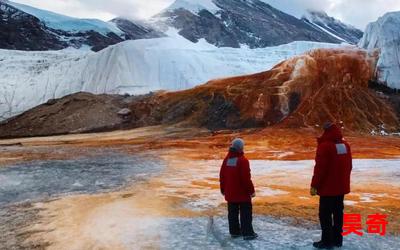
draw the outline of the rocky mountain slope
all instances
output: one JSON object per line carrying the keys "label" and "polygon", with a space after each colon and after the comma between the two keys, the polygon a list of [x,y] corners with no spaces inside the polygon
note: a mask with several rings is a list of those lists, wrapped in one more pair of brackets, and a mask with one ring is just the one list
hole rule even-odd
{"label": "rocky mountain slope", "polygon": [[350,25],[344,23],[332,17],[328,16],[325,12],[319,11],[313,11],[309,10],[304,16],[303,14],[302,20],[327,33],[335,37],[344,42],[352,44],[357,44],[363,35],[362,31]]}
{"label": "rocky mountain slope", "polygon": [[303,19],[301,20],[278,10],[259,0],[176,0],[166,9],[151,19],[139,21],[119,17],[107,22],[95,19],[78,19],[6,0],[0,0],[0,15],[3,19],[0,23],[0,48],[5,49],[30,50],[54,50],[68,47],[81,48],[88,47],[94,51],[98,51],[107,47],[125,40],[148,39],[166,36],[165,32],[172,29],[178,30],[178,34],[195,43],[202,39],[218,47],[229,47],[238,48],[242,46],[247,46],[251,48],[260,48],[279,45],[297,41],[309,41],[333,43],[356,43],[357,36],[352,33],[357,32],[347,26],[325,15],[324,19],[329,21],[329,26],[325,29],[313,22]]}
{"label": "rocky mountain slope", "polygon": [[2,19],[0,23],[0,48],[5,49],[30,50],[55,50],[70,47],[80,48],[87,46],[94,51],[98,51],[109,46],[125,40],[159,37],[163,35],[146,26],[130,20],[126,20],[116,19],[111,22],[105,22],[95,19],[82,19],[70,17],[20,4],[10,1],[0,0],[0,16]]}
{"label": "rocky mountain slope", "polygon": [[363,37],[362,38],[359,43],[360,47],[370,50],[379,49],[380,51],[380,56],[377,67],[377,76],[379,81],[392,88],[396,89],[400,89],[400,12],[392,12],[386,14],[378,19],[376,22],[370,23],[367,27]]}
{"label": "rocky mountain slope", "polygon": [[66,43],[59,41],[56,36],[46,30],[38,18],[35,17],[17,9],[5,3],[0,1],[0,48],[11,49],[36,50],[59,49],[66,47]]}
{"label": "rocky mountain slope", "polygon": [[154,38],[166,36],[166,35],[159,31],[155,29],[148,24],[143,21],[142,22],[138,21],[135,21],[124,18],[118,17],[120,18],[115,18],[110,21],[110,22],[115,24],[124,34],[124,38],[127,40],[145,39],[149,39]]}
{"label": "rocky mountain slope", "polygon": [[311,41],[335,43],[343,42],[335,36],[315,27],[304,21],[282,12],[263,2],[258,0],[204,0],[200,1],[188,0],[176,0],[171,6],[155,17],[160,19],[157,24],[161,26],[173,27],[179,30],[179,34],[191,41],[196,42],[202,39],[219,47],[232,47],[237,48],[244,45],[253,48],[258,48],[289,43],[293,41]]}
{"label": "rocky mountain slope", "polygon": [[[137,97],[107,97],[118,103],[107,107],[111,112],[97,112],[104,110],[104,97],[85,94],[77,94],[65,97],[37,107],[4,122],[0,127],[0,137],[32,136],[96,131],[164,124],[179,124],[183,126],[198,126],[213,129],[232,129],[269,126],[300,127],[312,127],[323,124],[327,119],[343,123],[346,129],[367,132],[382,126],[391,131],[397,131],[400,127],[399,118],[393,108],[387,100],[368,87],[369,80],[373,78],[377,55],[354,49],[319,49],[298,57],[286,60],[268,71],[251,75],[215,80],[189,90],[174,92],[159,92],[152,95]],[[80,121],[75,123],[65,122],[71,120]]]}

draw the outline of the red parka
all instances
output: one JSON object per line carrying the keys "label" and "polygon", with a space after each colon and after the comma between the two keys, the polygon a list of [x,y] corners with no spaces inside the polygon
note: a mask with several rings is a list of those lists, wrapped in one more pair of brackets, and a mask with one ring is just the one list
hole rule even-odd
{"label": "red parka", "polygon": [[249,163],[248,159],[245,157],[243,152],[234,152],[230,151],[224,160],[221,167],[220,172],[220,186],[221,192],[225,197],[226,202],[233,202],[237,203],[242,202],[251,202],[251,195],[255,192],[253,183],[252,183]]}
{"label": "red parka", "polygon": [[349,144],[343,140],[341,130],[335,125],[333,125],[325,130],[324,134],[318,140],[318,146],[315,161],[314,174],[312,180],[311,186],[317,189],[318,196],[335,196],[347,194],[350,192],[350,176],[352,168],[352,159],[351,150]]}

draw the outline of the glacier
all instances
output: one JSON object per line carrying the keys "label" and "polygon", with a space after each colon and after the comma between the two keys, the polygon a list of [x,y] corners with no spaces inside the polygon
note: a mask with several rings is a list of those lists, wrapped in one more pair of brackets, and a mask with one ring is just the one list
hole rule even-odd
{"label": "glacier", "polygon": [[152,91],[163,90],[181,90],[193,87],[212,79],[254,73],[267,70],[279,62],[286,59],[313,49],[343,46],[335,44],[299,41],[284,45],[257,49],[241,48],[218,48],[208,43],[204,39],[196,43],[190,42],[175,32],[171,31],[168,37],[128,41],[114,45],[96,53],[89,51],[69,49],[59,51],[33,52],[5,50],[0,50],[0,119],[3,120],[52,99],[82,91],[98,94],[104,93],[113,94],[145,94]]}
{"label": "glacier", "polygon": [[359,43],[359,47],[370,50],[376,49],[380,50],[380,56],[377,65],[377,72],[378,80],[384,83],[389,87],[397,89],[400,89],[400,16],[400,12],[390,12],[379,18],[376,22],[370,23],[367,27],[363,37]]}
{"label": "glacier", "polygon": [[40,9],[36,8],[26,5],[10,1],[7,1],[7,5],[8,4],[31,15],[36,17],[45,23],[49,27],[53,29],[66,31],[69,32],[83,32],[92,30],[100,33],[106,35],[111,32],[121,36],[123,33],[115,24],[111,22],[107,22],[97,19],[84,19],[71,17]]}

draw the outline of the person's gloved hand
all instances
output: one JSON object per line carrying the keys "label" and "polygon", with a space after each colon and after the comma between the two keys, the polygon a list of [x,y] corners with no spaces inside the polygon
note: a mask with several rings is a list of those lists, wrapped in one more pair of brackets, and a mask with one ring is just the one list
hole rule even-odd
{"label": "person's gloved hand", "polygon": [[317,189],[313,187],[311,187],[310,190],[310,195],[313,196],[317,195]]}
{"label": "person's gloved hand", "polygon": [[253,198],[257,195],[254,193],[250,195],[252,196],[251,197]]}

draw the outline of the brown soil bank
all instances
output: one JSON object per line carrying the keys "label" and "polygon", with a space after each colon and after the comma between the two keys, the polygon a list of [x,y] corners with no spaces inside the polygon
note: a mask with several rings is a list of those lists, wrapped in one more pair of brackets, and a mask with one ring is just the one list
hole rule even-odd
{"label": "brown soil bank", "polygon": [[400,122],[394,107],[385,95],[368,88],[369,81],[374,78],[376,55],[371,55],[362,50],[350,49],[318,49],[304,55],[284,61],[268,71],[252,75],[214,80],[192,89],[176,92],[162,92],[140,97],[96,95],[81,93],[69,96],[41,105],[7,121],[0,125],[0,138],[23,137],[101,131],[165,124],[178,124],[185,126],[205,127],[212,130],[221,129],[233,129],[270,126],[287,127],[313,127],[329,120],[343,123],[346,128],[352,131],[368,132],[379,127],[383,124],[388,131],[400,130]]}

